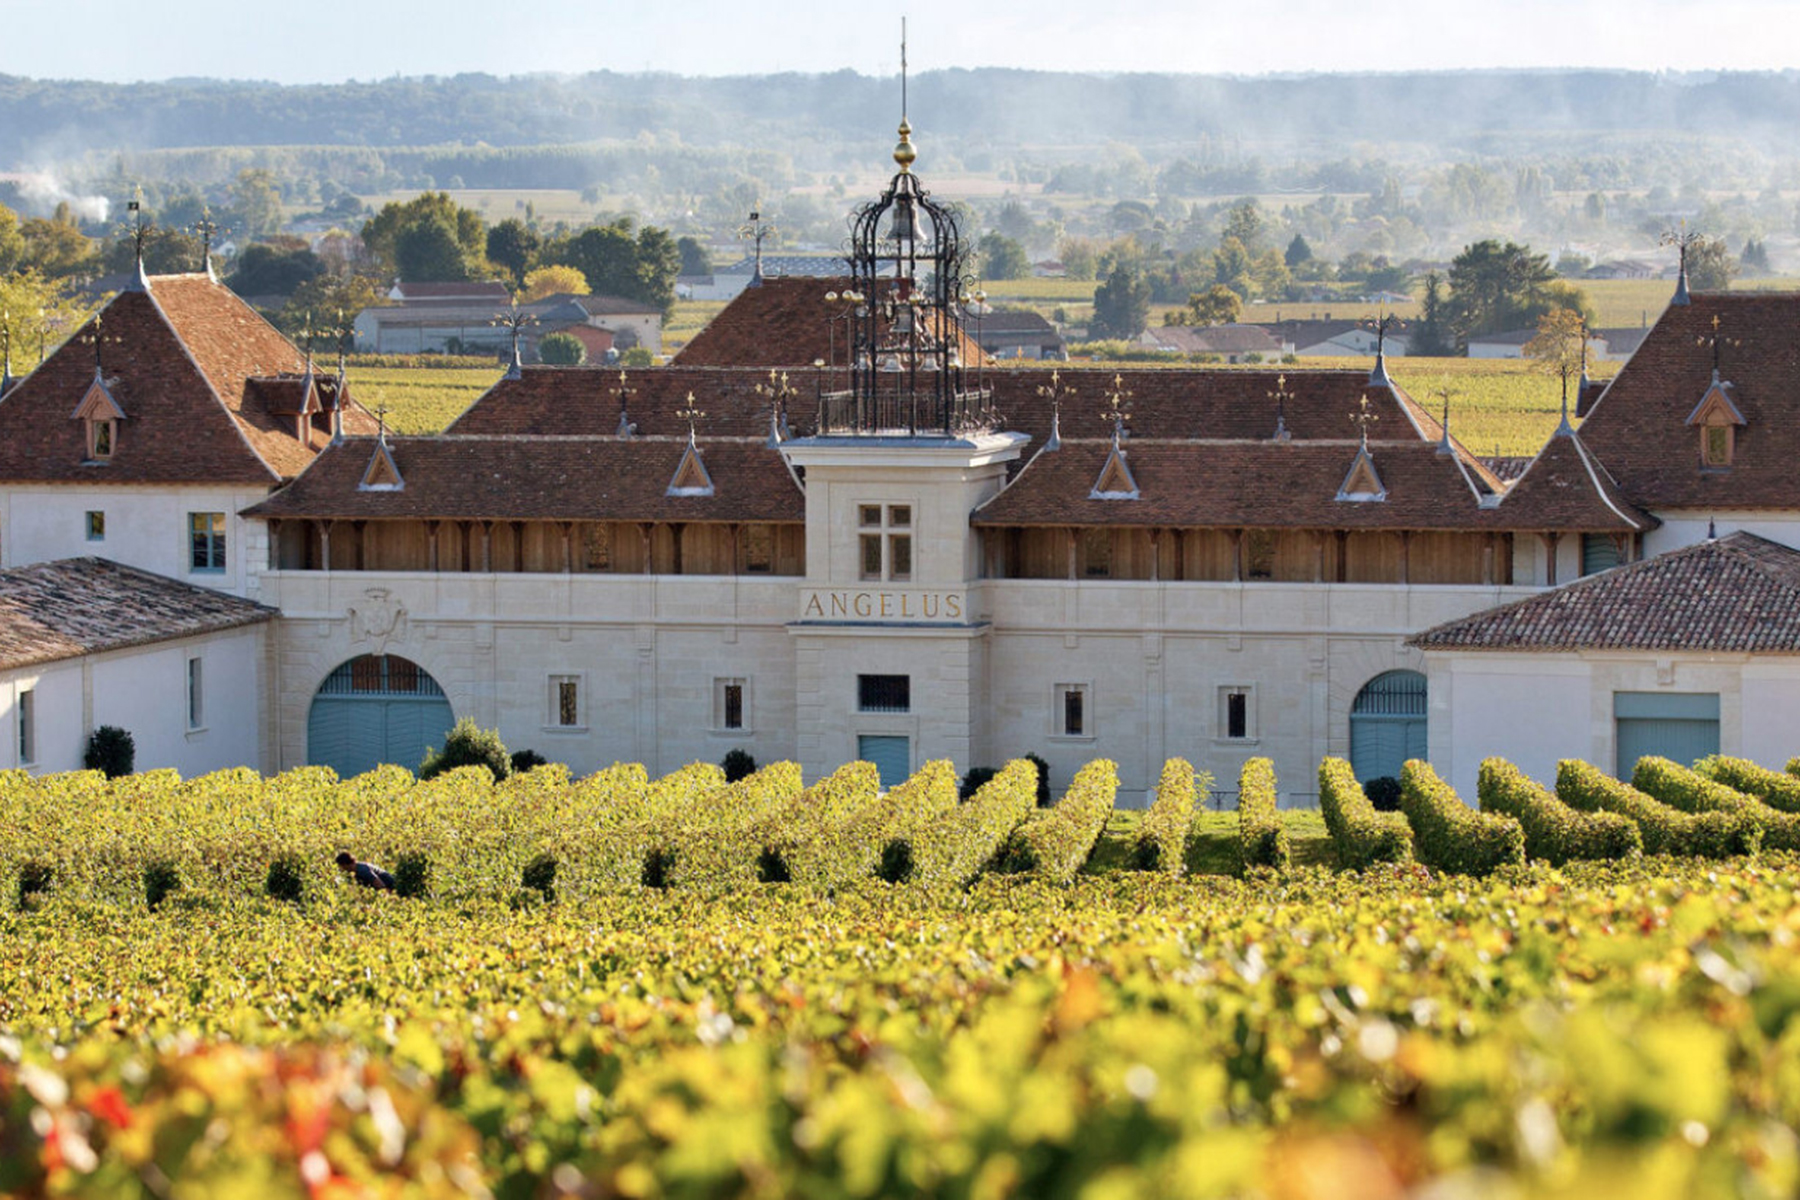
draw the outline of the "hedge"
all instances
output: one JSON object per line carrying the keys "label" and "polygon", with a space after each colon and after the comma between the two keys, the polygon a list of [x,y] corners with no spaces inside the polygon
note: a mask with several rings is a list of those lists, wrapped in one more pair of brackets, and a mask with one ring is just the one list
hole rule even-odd
{"label": "hedge", "polygon": [[1198,788],[1211,783],[1209,778],[1198,779],[1191,764],[1180,758],[1171,758],[1165,762],[1158,784],[1156,798],[1141,824],[1133,849],[1134,866],[1144,870],[1156,870],[1178,876],[1184,872],[1187,837],[1193,815]]}
{"label": "hedge", "polygon": [[1451,873],[1484,876],[1505,865],[1523,865],[1525,858],[1525,836],[1519,821],[1510,816],[1480,812],[1469,807],[1423,760],[1409,760],[1403,764],[1401,778],[1401,805],[1414,832],[1418,859],[1432,868]]}
{"label": "hedge", "polygon": [[1319,785],[1321,809],[1339,866],[1346,869],[1360,869],[1377,862],[1410,862],[1413,857],[1413,846],[1410,828],[1377,813],[1362,790],[1349,763],[1342,758],[1326,757],[1320,762]]}
{"label": "hedge", "polygon": [[1639,759],[1633,774],[1633,785],[1642,791],[1681,811],[1692,813],[1716,811],[1746,813],[1763,831],[1763,845],[1769,849],[1800,850],[1800,814],[1780,812],[1721,783],[1717,783],[1671,760],[1657,756],[1646,756]]}
{"label": "hedge", "polygon": [[734,881],[741,884],[756,879],[783,883],[793,878],[787,858],[791,850],[800,843],[821,835],[874,802],[879,793],[879,772],[875,765],[864,760],[848,763],[804,791],[800,795],[756,822],[743,840],[722,849],[733,856]]}
{"label": "hedge", "polygon": [[875,802],[783,850],[783,861],[794,881],[828,887],[841,886],[873,875],[890,846],[900,842],[910,856],[910,838],[915,832],[958,804],[958,778],[950,760],[933,760],[926,763],[906,781],[882,795]]}
{"label": "hedge", "polygon": [[971,798],[937,817],[908,840],[907,870],[901,875],[897,854],[890,854],[895,870],[890,874],[940,888],[962,888],[992,863],[1014,833],[1037,809],[1038,768],[1024,758],[1010,761],[998,774],[981,786]]}
{"label": "hedge", "polygon": [[1557,797],[1579,812],[1614,812],[1636,822],[1647,854],[1723,858],[1756,853],[1762,844],[1763,831],[1747,813],[1711,812],[1692,814],[1678,811],[1629,785],[1612,778],[1598,768],[1581,760],[1563,760],[1558,764]]}
{"label": "hedge", "polygon": [[1007,858],[1012,870],[1027,871],[1041,879],[1062,883],[1071,882],[1092,853],[1112,813],[1118,783],[1115,763],[1107,759],[1096,759],[1082,767],[1061,799],[1018,830]]}
{"label": "hedge", "polygon": [[802,772],[797,762],[783,761],[761,768],[755,774],[706,794],[690,796],[655,819],[642,864],[641,879],[645,885],[658,887],[691,886],[724,887],[739,883],[745,863],[741,850],[759,821],[793,801],[802,791]]}
{"label": "hedge", "polygon": [[1478,797],[1482,812],[1506,815],[1518,821],[1524,832],[1526,855],[1558,865],[1573,860],[1613,860],[1634,857],[1643,852],[1643,837],[1634,821],[1615,812],[1580,812],[1532,780],[1507,760],[1498,757],[1485,759],[1479,768]]}
{"label": "hedge", "polygon": [[1744,794],[1759,799],[1768,807],[1787,813],[1800,813],[1800,781],[1793,769],[1800,760],[1790,760],[1787,773],[1774,771],[1746,759],[1714,755],[1700,760],[1693,768],[1696,773]]}
{"label": "hedge", "polygon": [[1244,868],[1259,867],[1287,868],[1290,861],[1289,838],[1278,814],[1277,779],[1271,759],[1258,757],[1247,759],[1240,772],[1238,803],[1238,841],[1241,861]]}

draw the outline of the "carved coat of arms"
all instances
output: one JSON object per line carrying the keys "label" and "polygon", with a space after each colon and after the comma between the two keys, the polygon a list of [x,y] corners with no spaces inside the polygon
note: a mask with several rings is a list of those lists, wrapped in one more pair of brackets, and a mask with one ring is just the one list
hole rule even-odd
{"label": "carved coat of arms", "polygon": [[403,641],[406,636],[408,616],[405,607],[393,599],[387,588],[372,588],[365,591],[366,602],[348,609],[352,642],[372,641],[371,653],[383,655],[389,642]]}

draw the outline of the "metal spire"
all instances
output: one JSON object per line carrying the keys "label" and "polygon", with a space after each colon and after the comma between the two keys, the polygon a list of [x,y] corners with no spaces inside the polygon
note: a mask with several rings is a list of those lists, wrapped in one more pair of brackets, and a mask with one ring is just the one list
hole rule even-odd
{"label": "metal spire", "polygon": [[0,309],[0,396],[4,396],[11,388],[13,384],[10,359],[11,336],[10,313]]}
{"label": "metal spire", "polygon": [[1437,452],[1444,455],[1454,454],[1450,431],[1450,404],[1452,397],[1458,393],[1449,387],[1447,381],[1435,394],[1442,400],[1441,436]]}
{"label": "metal spire", "polygon": [[899,166],[902,174],[908,173],[917,155],[910,139],[912,128],[909,123],[907,96],[906,18],[902,16],[901,63],[902,114],[898,129],[899,141],[893,153],[894,160]]}
{"label": "metal spire", "polygon": [[520,343],[522,328],[537,324],[537,317],[519,308],[516,297],[509,301],[509,308],[499,312],[489,321],[490,325],[508,328],[511,340],[511,362],[504,378],[516,380],[522,377],[522,361]]}
{"label": "metal spire", "polygon": [[1384,309],[1378,308],[1378,316],[1373,325],[1377,335],[1377,348],[1376,359],[1368,380],[1368,385],[1387,387],[1392,385],[1385,364],[1385,335],[1389,327],[1397,322],[1395,315],[1386,313]]}
{"label": "metal spire", "polygon": [[193,231],[202,238],[202,258],[201,271],[216,281],[210,253],[213,237],[220,232],[220,228],[212,219],[209,206],[203,206],[201,219],[193,226]]}
{"label": "metal spire", "polygon": [[1065,387],[1061,384],[1059,370],[1053,369],[1049,384],[1037,386],[1036,392],[1039,396],[1050,401],[1052,408],[1052,426],[1050,435],[1044,447],[1046,451],[1060,450],[1062,444],[1060,434],[1060,405],[1064,396],[1071,397],[1075,394],[1075,389]]}
{"label": "metal spire", "polygon": [[1267,395],[1275,401],[1277,409],[1277,423],[1273,438],[1276,442],[1287,442],[1291,440],[1291,433],[1285,425],[1285,403],[1292,395],[1285,390],[1285,374],[1279,374],[1277,381],[1277,390]]}
{"label": "metal spire", "polygon": [[1666,246],[1674,245],[1678,250],[1679,260],[1679,270],[1677,288],[1670,302],[1674,306],[1686,306],[1690,303],[1687,262],[1689,249],[1702,239],[1698,232],[1688,230],[1684,218],[1676,228],[1665,231],[1660,238],[1660,244]]}
{"label": "metal spire", "polygon": [[620,369],[616,392],[619,403],[619,421],[615,435],[623,440],[635,436],[636,427],[630,422],[627,411],[627,398],[637,390],[627,387],[627,371]]}
{"label": "metal spire", "polygon": [[125,290],[148,290],[148,279],[145,269],[144,252],[149,230],[143,218],[140,198],[134,198],[127,203],[127,210],[132,216],[132,223],[129,231],[134,243],[135,269],[135,279]]}

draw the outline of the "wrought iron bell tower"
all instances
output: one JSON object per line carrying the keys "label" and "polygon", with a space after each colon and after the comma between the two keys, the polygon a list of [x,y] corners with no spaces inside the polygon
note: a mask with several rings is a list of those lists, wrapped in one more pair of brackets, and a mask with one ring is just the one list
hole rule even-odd
{"label": "wrought iron bell tower", "polygon": [[852,296],[850,393],[831,396],[821,423],[832,433],[957,436],[987,429],[992,419],[985,393],[966,386],[960,313],[965,247],[953,212],[933,200],[912,169],[916,156],[905,111],[905,60],[902,46],[902,115],[893,156],[899,169],[884,192],[852,217],[849,260],[855,283]]}

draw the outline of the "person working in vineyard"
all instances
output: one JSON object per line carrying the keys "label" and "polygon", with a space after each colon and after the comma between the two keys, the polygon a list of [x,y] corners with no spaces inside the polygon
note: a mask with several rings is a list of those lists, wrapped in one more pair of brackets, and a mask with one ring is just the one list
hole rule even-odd
{"label": "person working in vineyard", "polygon": [[357,884],[379,891],[393,891],[395,887],[394,877],[386,871],[370,863],[358,861],[349,851],[339,851],[335,860],[337,865],[352,877]]}

